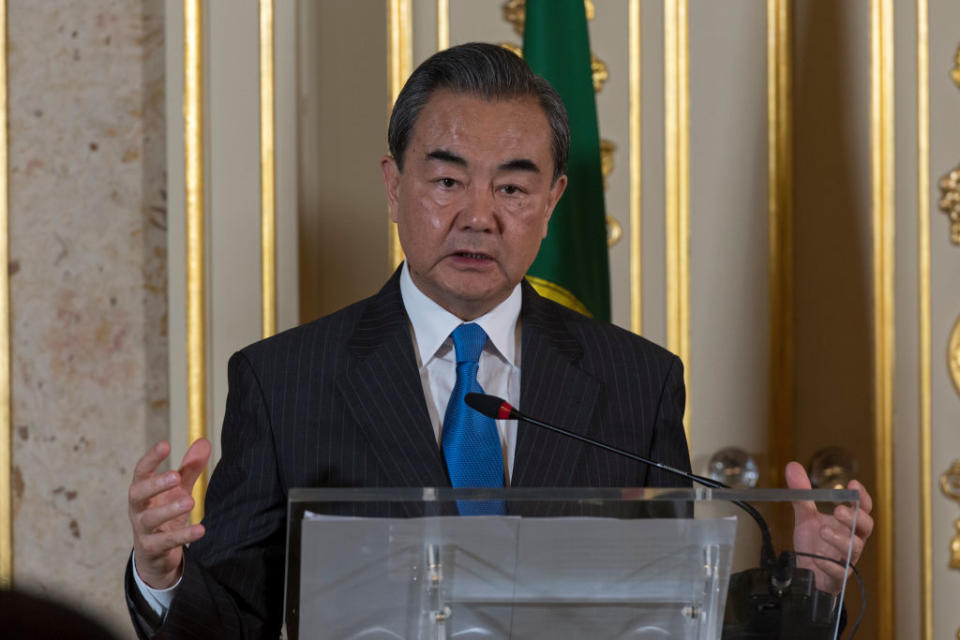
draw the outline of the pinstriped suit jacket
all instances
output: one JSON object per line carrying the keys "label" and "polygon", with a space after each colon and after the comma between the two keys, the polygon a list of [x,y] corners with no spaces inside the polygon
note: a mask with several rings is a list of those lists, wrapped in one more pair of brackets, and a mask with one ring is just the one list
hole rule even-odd
{"label": "pinstriped suit jacket", "polygon": [[[187,551],[183,579],[157,638],[277,638],[282,621],[287,490],[294,487],[394,487],[449,486],[442,456],[431,425],[416,364],[409,324],[399,291],[399,270],[377,295],[321,319],[254,344],[233,355],[229,364],[229,391],[222,435],[222,456],[208,487],[205,512],[206,535]],[[689,458],[682,423],[685,393],[680,359],[650,342],[610,324],[596,322],[543,298],[523,282],[520,410],[617,446],[689,471]],[[512,485],[527,487],[679,486],[684,482],[662,472],[525,424],[519,425]],[[150,637],[150,625],[134,603],[132,576],[128,565],[127,600],[139,637]]]}

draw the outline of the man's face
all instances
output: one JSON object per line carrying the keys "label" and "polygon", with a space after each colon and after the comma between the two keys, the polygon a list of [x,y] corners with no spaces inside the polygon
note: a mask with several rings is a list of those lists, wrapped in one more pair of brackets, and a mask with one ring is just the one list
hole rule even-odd
{"label": "man's face", "polygon": [[385,157],[381,163],[392,220],[398,224],[399,237],[413,281],[430,298],[465,321],[486,313],[505,299],[530,267],[546,234],[549,218],[565,187],[566,175],[552,182],[551,130],[543,110],[533,97],[495,102],[447,91],[437,91],[419,113],[405,152],[402,173],[393,158]]}

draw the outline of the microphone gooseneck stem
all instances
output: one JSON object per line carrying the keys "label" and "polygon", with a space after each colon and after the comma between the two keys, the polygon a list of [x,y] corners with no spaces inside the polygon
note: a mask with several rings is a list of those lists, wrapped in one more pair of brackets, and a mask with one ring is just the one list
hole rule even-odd
{"label": "microphone gooseneck stem", "polygon": [[[467,394],[466,403],[476,410],[495,419],[514,419],[523,421],[559,434],[657,468],[710,488],[727,489],[731,487],[713,479],[687,472],[554,425],[542,421],[524,414],[502,399],[483,394]],[[756,508],[740,499],[730,501],[743,510],[754,519],[760,530],[762,538],[761,553],[761,566],[774,570],[777,566],[777,557],[771,534],[765,520]]]}

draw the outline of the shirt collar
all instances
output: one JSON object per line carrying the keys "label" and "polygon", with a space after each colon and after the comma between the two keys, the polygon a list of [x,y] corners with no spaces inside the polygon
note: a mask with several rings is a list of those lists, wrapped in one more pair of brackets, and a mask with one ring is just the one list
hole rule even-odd
{"label": "shirt collar", "polygon": [[[464,322],[442,307],[422,292],[414,283],[404,262],[400,278],[400,287],[403,303],[414,330],[414,334],[422,364],[425,365],[434,356],[456,327]],[[516,366],[516,328],[522,302],[521,286],[518,284],[507,298],[493,309],[473,321],[485,331],[488,337],[488,345],[492,345],[511,366]]]}

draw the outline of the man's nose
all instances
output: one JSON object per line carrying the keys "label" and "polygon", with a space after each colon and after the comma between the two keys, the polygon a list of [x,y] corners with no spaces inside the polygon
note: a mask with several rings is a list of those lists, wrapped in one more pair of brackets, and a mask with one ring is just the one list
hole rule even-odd
{"label": "man's nose", "polygon": [[477,231],[492,231],[496,226],[496,206],[495,195],[489,186],[470,186],[464,208],[461,212],[459,221],[462,228]]}

